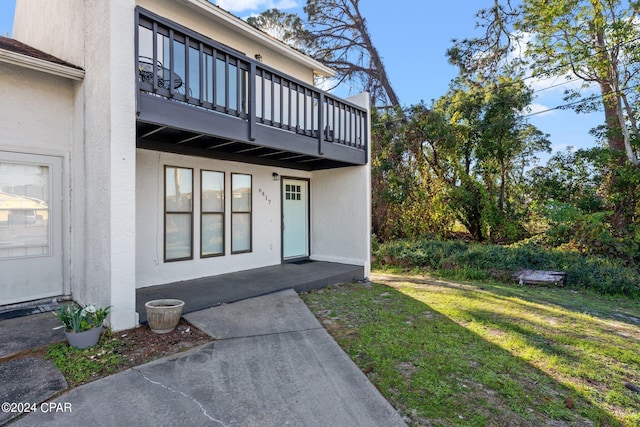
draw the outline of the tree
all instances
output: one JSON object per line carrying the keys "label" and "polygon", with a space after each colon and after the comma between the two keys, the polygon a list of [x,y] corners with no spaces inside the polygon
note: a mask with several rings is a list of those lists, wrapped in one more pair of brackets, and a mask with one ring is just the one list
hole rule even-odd
{"label": "tree", "polygon": [[519,10],[511,5],[511,1],[494,0],[493,7],[480,9],[476,14],[476,26],[485,32],[481,36],[462,40],[452,39],[453,46],[447,50],[446,54],[450,62],[460,68],[461,74],[470,75],[481,75],[486,78],[497,73],[504,73],[505,69],[513,68],[523,64],[521,57],[511,55],[518,49],[522,36],[514,31],[514,25],[520,17]]}
{"label": "tree", "polygon": [[[530,65],[531,75],[538,77],[565,77],[583,81],[583,89],[595,84],[600,88],[600,99],[604,110],[607,129],[607,140],[609,147],[622,153],[621,159],[638,166],[637,151],[633,144],[633,139],[640,139],[633,103],[629,98],[638,95],[636,88],[640,85],[640,24],[638,14],[638,2],[622,0],[523,0],[522,5],[515,7],[508,1],[495,0],[492,8],[478,11],[478,26],[485,29],[485,33],[479,37],[454,42],[454,46],[447,52],[450,60],[469,73],[492,73],[501,68]],[[584,98],[584,102],[574,102],[582,97],[580,90],[569,91],[566,98],[577,111],[588,110],[594,98]]]}
{"label": "tree", "polygon": [[[635,118],[636,112],[632,110],[629,97],[640,83],[639,48],[640,32],[637,11],[638,3],[621,0],[564,0],[550,4],[544,0],[525,0],[522,9],[522,17],[516,28],[534,34],[527,46],[527,52],[533,62],[532,70],[536,75],[547,76],[567,75],[580,79],[584,85],[596,85],[600,88],[601,100],[604,111],[605,136],[608,146],[616,156],[610,167],[611,172],[606,191],[613,197],[621,192],[620,187],[625,181],[625,161],[637,167],[639,163],[633,141],[639,137]],[[618,200],[614,205],[611,221],[617,233],[624,234],[634,220],[623,200]],[[569,92],[569,99],[581,97],[579,91]]]}
{"label": "tree", "polygon": [[514,240],[522,236],[523,198],[524,169],[531,164],[536,152],[550,148],[546,136],[529,124],[523,116],[525,108],[531,100],[531,92],[521,80],[502,77],[476,82],[461,77],[455,81],[449,93],[430,106],[419,104],[406,108],[402,115],[387,111],[382,114],[375,113],[372,122],[372,172],[374,207],[374,230],[381,239],[396,237],[421,237],[425,235],[447,235],[456,220],[463,225],[475,240],[483,241],[487,239]]}
{"label": "tree", "polygon": [[373,105],[388,107],[400,107],[399,99],[391,84],[381,57],[374,44],[367,28],[366,22],[359,9],[359,0],[307,0],[304,10],[307,15],[306,23],[298,15],[283,12],[276,9],[270,9],[257,16],[248,18],[247,22],[253,26],[266,32],[274,37],[311,56],[315,59],[336,71],[334,88],[344,83],[351,85],[356,91],[369,91]]}
{"label": "tree", "polygon": [[[570,149],[565,153],[556,153],[546,165],[531,169],[528,173],[529,195],[531,199],[531,214],[538,219],[537,223],[543,225],[541,237],[546,244],[552,246],[567,246],[585,253],[624,259],[632,265],[637,265],[640,260],[640,227],[636,224],[640,214],[640,196],[636,190],[640,184],[640,169],[628,163],[615,169],[618,173],[617,186],[610,188],[610,193],[605,196],[602,191],[603,184],[610,180],[611,164],[615,162],[613,152],[607,148],[590,148],[592,149],[574,151]],[[636,219],[623,234],[616,233],[609,220],[611,212],[618,200],[622,200],[629,217]]]}
{"label": "tree", "polygon": [[603,178],[602,164],[598,164],[594,159],[600,150],[596,149],[575,151],[572,146],[564,152],[555,153],[549,160],[546,165],[534,167],[527,172],[529,193],[533,200],[542,205],[552,202],[562,203],[574,206],[584,212],[592,213],[604,210],[606,202],[599,193]]}
{"label": "tree", "polygon": [[[442,217],[444,182],[429,170],[426,164],[422,149],[424,138],[417,126],[410,126],[411,122],[419,122],[428,115],[428,109],[423,105],[418,105],[403,111],[392,109],[372,109],[372,219],[373,233],[383,241],[395,238],[419,238],[428,235],[442,235],[451,223],[450,217]],[[411,121],[407,123],[407,115]]]}
{"label": "tree", "polygon": [[524,113],[531,100],[532,92],[520,79],[504,76],[490,78],[481,75],[475,80],[462,74],[455,82],[449,94],[436,103],[435,110],[442,110],[447,117],[456,140],[452,147],[456,159],[456,187],[452,194],[452,204],[457,210],[459,219],[477,239],[482,240],[485,236],[484,229],[491,229],[498,237],[514,238],[513,232],[506,232],[507,228],[517,231],[523,196],[520,188],[524,180],[524,169],[532,164],[538,151],[549,151],[549,142],[546,135],[527,122]]}
{"label": "tree", "polygon": [[304,9],[308,17],[308,31],[315,38],[318,48],[312,56],[337,72],[337,85],[347,82],[369,92],[374,105],[396,107],[400,105],[399,99],[392,86],[381,57],[373,42],[364,18],[359,8],[360,0],[308,0]]}
{"label": "tree", "polygon": [[[610,220],[618,234],[624,234],[636,218],[617,195],[636,190],[620,188],[628,183],[628,165],[639,168],[638,155],[640,137],[637,122],[640,81],[640,26],[638,20],[639,2],[623,0],[523,0],[521,6],[513,7],[508,0],[494,0],[494,7],[478,12],[479,26],[486,30],[482,36],[456,42],[448,52],[450,59],[468,73],[490,75],[493,70],[507,67],[516,68],[529,67],[529,75],[537,77],[565,77],[583,82],[581,89],[567,91],[566,101],[571,101],[566,106],[580,112],[602,107],[604,111],[604,130],[602,134],[612,155],[608,182],[603,183],[602,191],[608,193],[611,200],[617,199]],[[600,90],[600,96],[582,97],[582,89],[595,86]],[[521,52],[515,52],[518,47],[525,49]]]}
{"label": "tree", "polygon": [[[527,45],[527,54],[533,62],[532,71],[537,76],[569,76],[579,78],[586,85],[594,84],[599,87],[604,110],[608,144],[611,149],[625,153],[620,157],[638,166],[638,160],[631,141],[631,134],[639,136],[634,113],[628,98],[630,91],[638,85],[640,50],[637,45],[640,38],[637,2],[614,0],[566,0],[550,2],[546,0],[524,0],[521,12],[521,17],[516,26],[517,30],[533,34]],[[575,91],[570,94],[577,98],[580,93]]]}
{"label": "tree", "polygon": [[259,29],[294,48],[310,55],[314,55],[315,47],[314,38],[309,34],[305,27],[303,20],[296,14],[283,12],[277,9],[269,9],[256,16],[251,16],[247,18],[247,22],[254,27]]}

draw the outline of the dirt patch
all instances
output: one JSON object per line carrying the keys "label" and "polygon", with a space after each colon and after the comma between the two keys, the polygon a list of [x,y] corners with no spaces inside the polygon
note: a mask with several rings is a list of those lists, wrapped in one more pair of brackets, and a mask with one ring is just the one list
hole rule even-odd
{"label": "dirt patch", "polygon": [[[172,355],[206,343],[213,341],[213,338],[190,324],[182,318],[178,325],[172,332],[165,334],[156,334],[146,325],[131,329],[113,333],[111,339],[117,339],[119,343],[114,351],[125,359],[124,363],[120,365],[115,373],[152,361],[159,358]],[[31,357],[46,359],[47,346],[41,348],[24,351],[0,360],[0,364],[12,359]],[[90,379],[93,381],[105,376],[95,375]],[[109,332],[103,332],[104,336]],[[101,357],[101,353],[95,357]],[[73,381],[68,382],[73,385]]]}
{"label": "dirt patch", "polygon": [[156,334],[146,325],[112,334],[123,342],[122,354],[129,362],[130,366],[136,366],[158,358],[168,356],[214,340],[210,336],[196,328],[185,320],[181,319],[179,324],[172,332],[165,334]]}
{"label": "dirt patch", "polygon": [[[483,384],[469,380],[460,382],[462,386],[466,391],[461,395],[461,399],[471,402],[477,402],[474,407],[478,414],[482,414],[487,420],[486,427],[515,426],[528,427],[546,425],[544,426],[561,427],[570,425],[563,421],[549,419],[545,416],[536,412],[533,408],[527,408],[528,418],[523,418],[521,414],[517,414],[510,409],[509,402],[500,397],[497,391],[487,388]],[[590,425],[586,422],[585,426]]]}
{"label": "dirt patch", "polygon": [[397,364],[396,365],[396,370],[402,375],[404,379],[408,382],[410,379],[418,370],[414,364],[415,363],[409,362],[401,362]]}

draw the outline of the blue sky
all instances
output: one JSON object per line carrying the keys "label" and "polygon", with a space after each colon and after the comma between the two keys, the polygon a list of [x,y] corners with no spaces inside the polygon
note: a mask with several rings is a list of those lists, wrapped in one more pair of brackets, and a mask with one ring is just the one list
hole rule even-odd
{"label": "blue sky", "polygon": [[[390,79],[403,105],[415,104],[423,100],[428,103],[446,93],[450,81],[457,73],[456,68],[448,64],[445,53],[453,38],[462,38],[474,35],[475,22],[474,15],[478,9],[491,5],[492,0],[459,0],[433,1],[397,0],[392,3],[362,0],[359,5],[365,18],[374,43],[382,56]],[[578,115],[571,111],[556,111],[531,116],[530,121],[545,133],[549,133],[554,150],[563,150],[568,146],[583,148],[595,146],[594,139],[588,133],[589,129],[601,123],[603,118],[602,113],[598,112],[587,115]],[[291,12],[302,14],[303,0],[213,0],[220,6],[241,17],[259,13],[268,8],[274,7]],[[538,98],[534,101],[533,112],[563,104],[561,97],[566,85],[538,92]],[[0,35],[11,34],[15,0],[0,0]],[[548,82],[535,82],[535,89],[545,88],[562,81]]]}

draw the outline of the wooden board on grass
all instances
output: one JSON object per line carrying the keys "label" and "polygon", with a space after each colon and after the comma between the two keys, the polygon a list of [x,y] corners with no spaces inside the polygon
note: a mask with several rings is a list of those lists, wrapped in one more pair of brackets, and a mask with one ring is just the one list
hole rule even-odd
{"label": "wooden board on grass", "polygon": [[560,285],[564,283],[564,281],[567,273],[554,271],[534,270],[521,270],[515,272],[512,277],[521,284],[540,284],[538,285],[551,284]]}

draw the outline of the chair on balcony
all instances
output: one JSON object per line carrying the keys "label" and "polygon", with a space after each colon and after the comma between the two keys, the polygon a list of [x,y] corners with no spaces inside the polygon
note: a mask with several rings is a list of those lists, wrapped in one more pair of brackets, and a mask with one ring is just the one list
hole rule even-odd
{"label": "chair on balcony", "polygon": [[[180,89],[183,85],[183,80],[177,73],[173,72],[173,80],[171,80],[171,72],[169,68],[164,67],[160,61],[156,61],[157,79],[158,87],[162,88],[169,89],[171,81],[174,90]],[[153,85],[153,74],[154,70],[153,59],[148,57],[140,56],[138,63],[138,71],[142,82]]]}

